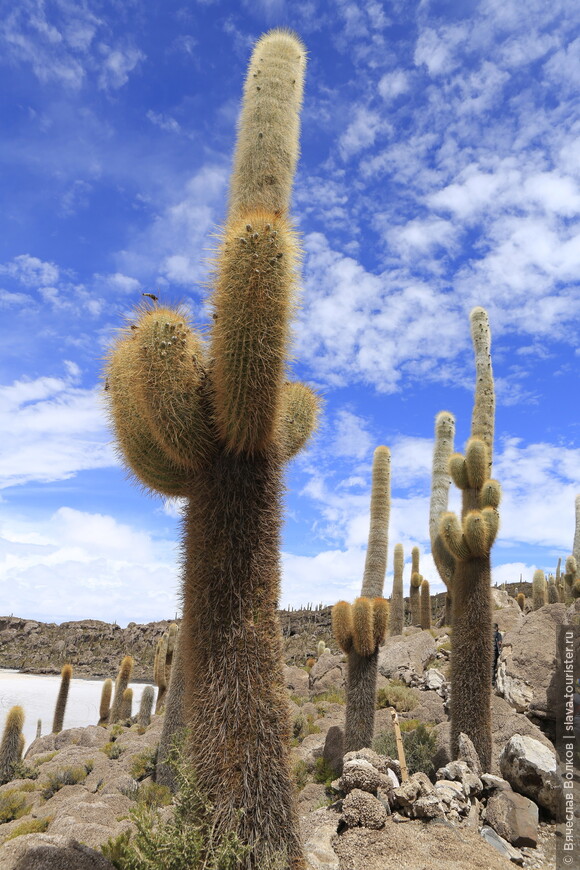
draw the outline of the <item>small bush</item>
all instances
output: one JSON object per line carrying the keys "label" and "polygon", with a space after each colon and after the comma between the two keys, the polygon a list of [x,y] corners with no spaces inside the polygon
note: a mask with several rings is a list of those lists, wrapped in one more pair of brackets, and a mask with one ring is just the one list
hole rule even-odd
{"label": "small bush", "polygon": [[141,780],[150,775],[154,772],[156,765],[157,749],[144,751],[144,752],[134,756],[131,761],[130,774],[135,780]]}
{"label": "small bush", "polygon": [[36,764],[32,765],[27,764],[21,760],[13,767],[13,779],[29,779],[34,780],[38,778],[39,772],[38,768]]}
{"label": "small bush", "polygon": [[137,793],[137,802],[149,809],[171,805],[173,798],[170,788],[152,782],[141,785]]}
{"label": "small bush", "polygon": [[82,765],[61,769],[47,775],[47,779],[43,786],[41,794],[44,799],[48,800],[65,785],[75,785],[84,781],[93,768],[93,762],[89,761]]}
{"label": "small bush", "polygon": [[325,759],[319,756],[315,761],[313,776],[316,783],[324,784],[328,788],[336,778],[336,775]]}
{"label": "small bush", "polygon": [[394,707],[397,712],[407,712],[412,710],[418,705],[418,699],[414,691],[403,684],[400,680],[392,680],[388,686],[380,689],[377,694],[377,709],[381,709],[389,707]]}
{"label": "small bush", "polygon": [[293,725],[293,745],[299,745],[305,737],[311,734],[320,733],[321,729],[315,724],[314,717],[311,713],[306,716],[302,714],[296,716]]}
{"label": "small bush", "polygon": [[324,702],[344,704],[346,703],[346,699],[345,690],[341,688],[334,688],[318,694],[312,698],[312,703]]}
{"label": "small bush", "polygon": [[309,776],[309,771],[308,766],[304,760],[298,760],[294,765],[292,771],[293,776],[296,786],[299,791],[302,790],[307,783]]}
{"label": "small bush", "polygon": [[[434,767],[431,760],[436,750],[436,740],[432,732],[432,724],[419,723],[413,730],[404,731],[401,722],[402,738],[407,766],[410,775],[419,771],[424,771],[430,778],[434,772]],[[398,757],[394,731],[390,729],[383,732],[374,740],[372,748],[378,753],[395,759]]]}
{"label": "small bush", "polygon": [[111,759],[118,759],[123,752],[123,748],[114,741],[110,741],[101,747],[101,751],[105,754]]}
{"label": "small bush", "polygon": [[15,827],[5,840],[5,842],[20,836],[33,833],[44,833],[47,829],[52,819],[48,818],[44,818],[40,819],[34,819],[28,820]]}
{"label": "small bush", "polygon": [[18,819],[27,814],[31,808],[27,801],[26,794],[19,789],[10,789],[0,794],[0,824]]}

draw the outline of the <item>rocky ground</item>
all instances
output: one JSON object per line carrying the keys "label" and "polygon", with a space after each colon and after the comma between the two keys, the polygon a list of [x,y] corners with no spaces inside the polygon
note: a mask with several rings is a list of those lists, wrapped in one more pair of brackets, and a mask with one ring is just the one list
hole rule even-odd
{"label": "rocky ground", "polygon": [[[576,618],[575,610],[554,604],[524,616],[509,595],[494,590],[496,619],[505,633],[502,680],[493,699],[493,761],[491,773],[482,774],[467,739],[459,760],[451,761],[449,750],[448,696],[449,636],[444,628],[427,631],[407,627],[404,637],[388,637],[379,654],[379,704],[395,704],[406,742],[423,723],[429,739],[415,760],[421,767],[403,783],[396,753],[388,748],[392,733],[391,716],[386,707],[377,710],[374,750],[346,755],[341,776],[338,746],[344,719],[345,659],[332,648],[307,669],[304,656],[316,650],[317,639],[330,640],[325,611],[313,611],[306,625],[290,613],[284,626],[288,664],[285,669],[294,733],[292,753],[299,811],[309,870],[387,870],[403,866],[409,870],[476,868],[500,870],[514,863],[534,870],[555,869],[556,823],[562,792],[553,745],[550,740],[551,694],[555,671],[555,625]],[[19,778],[0,787],[0,864],[3,870],[60,870],[61,866],[89,870],[111,870],[112,865],[96,852],[103,843],[133,826],[131,811],[143,801],[164,804],[167,795],[158,792],[150,777],[163,719],[157,715],[146,730],[133,725],[75,729],[37,739],[29,749]],[[168,623],[156,623],[149,633],[130,626],[133,638],[150,637],[151,647]],[[85,636],[95,629],[84,622],[71,624]],[[132,650],[119,648],[111,659],[112,670],[123,653]],[[161,813],[171,814],[171,806],[162,806]]]}

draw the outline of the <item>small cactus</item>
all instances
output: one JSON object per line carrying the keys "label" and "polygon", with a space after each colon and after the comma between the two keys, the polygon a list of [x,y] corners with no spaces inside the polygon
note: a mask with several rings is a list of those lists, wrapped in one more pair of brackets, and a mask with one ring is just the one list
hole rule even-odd
{"label": "small cactus", "polygon": [[7,716],[0,749],[0,785],[9,782],[13,777],[14,768],[20,758],[21,752],[22,730],[24,722],[24,712],[22,706],[13,706],[9,711]]}
{"label": "small cactus", "polygon": [[521,592],[517,594],[517,602],[522,612],[525,612],[525,597],[524,593]]}
{"label": "small cactus", "polygon": [[166,668],[166,664],[168,652],[168,635],[166,632],[157,642],[154,664],[154,681],[158,688],[158,692],[155,710],[156,715],[162,710],[165,703],[165,697],[168,685]]}
{"label": "small cactus", "polygon": [[318,643],[317,648],[318,657],[322,656],[324,654],[326,647],[324,640],[320,640]]}
{"label": "small cactus", "polygon": [[548,583],[547,589],[548,599],[548,603],[558,603],[559,597],[557,588],[554,577],[550,576]]}
{"label": "small cactus", "polygon": [[113,681],[109,678],[104,681],[102,688],[99,709],[99,718],[98,725],[105,726],[109,720],[111,699],[113,688]]}
{"label": "small cactus", "polygon": [[58,734],[63,728],[64,717],[73,670],[71,664],[65,664],[62,669],[61,674],[61,680],[58,697],[56,702],[53,722],[52,733]]}
{"label": "small cactus", "polygon": [[538,569],[534,572],[532,584],[532,595],[533,609],[537,610],[546,605],[546,596],[547,590],[545,576],[543,570]]}
{"label": "small cactus", "polygon": [[410,587],[410,597],[411,625],[418,626],[421,624],[420,589],[423,578],[419,572],[419,559],[420,553],[419,549],[416,545],[412,550],[412,561]]}
{"label": "small cactus", "polygon": [[133,690],[128,687],[123,692],[121,704],[119,712],[119,718],[121,721],[125,721],[131,718],[132,710]]}

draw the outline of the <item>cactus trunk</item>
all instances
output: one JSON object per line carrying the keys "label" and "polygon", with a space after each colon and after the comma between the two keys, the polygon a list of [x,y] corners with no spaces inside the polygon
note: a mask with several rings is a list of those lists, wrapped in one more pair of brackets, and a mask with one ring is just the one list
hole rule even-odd
{"label": "cactus trunk", "polygon": [[58,734],[63,728],[64,717],[68,696],[72,674],[72,666],[69,664],[65,664],[62,669],[61,674],[61,680],[58,697],[56,702],[53,722],[52,733]]}
{"label": "cactus trunk", "polygon": [[404,554],[402,544],[396,544],[394,551],[394,571],[390,613],[390,636],[402,635],[404,623],[403,571],[404,565]]}
{"label": "cactus trunk", "polygon": [[348,677],[346,689],[346,710],[344,748],[345,753],[371,746],[373,738],[375,709],[376,705],[376,693],[378,650],[370,656],[361,656],[353,649],[348,655]]}
{"label": "cactus trunk", "polygon": [[[198,784],[215,807],[214,820],[218,833],[236,830],[243,841],[254,848],[247,867],[261,867],[280,853],[292,868],[303,867],[297,819],[293,806],[289,756],[289,710],[283,683],[281,635],[277,612],[280,576],[279,557],[282,482],[279,450],[274,444],[270,449],[253,457],[222,452],[204,472],[200,472],[190,493],[185,532],[185,573],[183,631],[183,653],[188,665],[184,679],[187,717],[191,732],[191,754]],[[244,517],[244,535],[239,534],[240,517]]]}
{"label": "cactus trunk", "polygon": [[185,727],[184,696],[184,670],[182,653],[183,631],[180,631],[177,638],[166,703],[164,721],[158,749],[155,777],[156,782],[169,788],[172,792],[176,791],[177,785],[173,769],[168,763],[169,755],[173,740],[177,737],[179,730]]}

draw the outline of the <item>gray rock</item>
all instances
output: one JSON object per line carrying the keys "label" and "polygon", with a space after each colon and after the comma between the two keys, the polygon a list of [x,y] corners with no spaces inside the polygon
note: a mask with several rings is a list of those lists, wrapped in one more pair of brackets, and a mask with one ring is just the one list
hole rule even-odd
{"label": "gray rock", "polygon": [[114,866],[100,853],[70,838],[48,834],[27,834],[9,841],[0,848],[0,865],[3,870],[114,870]]}
{"label": "gray rock", "polygon": [[332,846],[332,838],[336,836],[337,827],[336,822],[325,824],[319,827],[305,840],[304,847],[304,851],[308,870],[339,870],[339,860]]}
{"label": "gray rock", "polygon": [[382,787],[388,789],[390,786],[390,781],[386,775],[379,772],[370,762],[363,758],[359,758],[345,761],[342,775],[339,782],[340,789],[347,794],[356,789],[364,791],[372,794],[376,794],[377,788]]}
{"label": "gray rock", "polygon": [[445,816],[445,811],[443,806],[436,794],[419,797],[413,804],[413,814],[415,818],[419,818],[432,819]]}
{"label": "gray rock", "polygon": [[343,768],[344,738],[343,730],[338,726],[331,726],[327,732],[323,752],[323,757],[336,776],[341,776]]}
{"label": "gray rock", "polygon": [[377,798],[365,791],[358,789],[353,789],[343,801],[341,819],[347,828],[361,827],[378,830],[384,826],[388,815],[387,810]]}
{"label": "gray rock", "polygon": [[545,809],[558,821],[562,821],[564,816],[564,793],[562,779],[557,770],[557,762],[555,754],[539,742],[529,737],[516,734],[508,741],[499,759],[501,773],[514,790],[530,798]]}
{"label": "gray rock", "polygon": [[300,697],[308,697],[309,693],[309,676],[307,672],[301,668],[294,666],[284,666],[283,676],[286,688],[292,693]]}
{"label": "gray rock", "polygon": [[492,846],[504,857],[516,864],[523,865],[524,859],[523,855],[500,836],[489,826],[483,826],[481,830],[481,835],[486,842]]}
{"label": "gray rock", "polygon": [[527,846],[536,847],[538,840],[538,807],[534,802],[522,795],[509,790],[499,790],[488,801],[485,814],[486,822],[503,838],[516,847]]}
{"label": "gray rock", "polygon": [[429,689],[437,691],[443,686],[446,681],[445,676],[438,670],[434,668],[430,668],[425,672],[424,682],[425,686]]}
{"label": "gray rock", "polygon": [[435,640],[429,631],[420,631],[404,636],[396,636],[388,637],[379,652],[378,663],[378,671],[387,678],[400,678],[411,672],[422,673],[427,662],[436,652]]}
{"label": "gray rock", "polygon": [[312,692],[316,693],[320,693],[333,688],[340,688],[344,686],[346,674],[346,663],[341,656],[324,653],[313,666],[309,675],[309,687]]}
{"label": "gray rock", "polygon": [[506,789],[511,791],[511,787],[507,781],[501,777],[488,773],[484,773],[481,777],[483,786],[486,791],[502,790]]}
{"label": "gray rock", "polygon": [[479,757],[471,740],[467,735],[461,732],[458,739],[459,749],[458,760],[466,763],[469,767],[472,773],[479,777],[482,775],[482,769]]}

